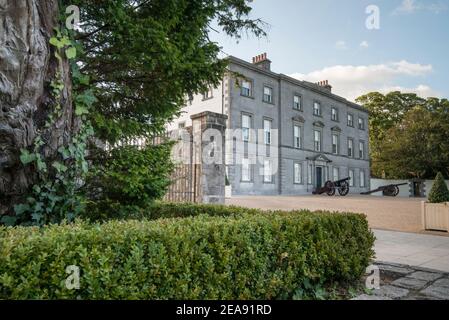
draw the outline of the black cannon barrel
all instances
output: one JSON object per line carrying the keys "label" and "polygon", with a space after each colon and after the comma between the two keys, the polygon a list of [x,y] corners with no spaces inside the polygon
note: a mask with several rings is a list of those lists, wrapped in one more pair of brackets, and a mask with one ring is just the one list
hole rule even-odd
{"label": "black cannon barrel", "polygon": [[336,184],[337,184],[351,180],[351,178],[349,177],[333,182]]}

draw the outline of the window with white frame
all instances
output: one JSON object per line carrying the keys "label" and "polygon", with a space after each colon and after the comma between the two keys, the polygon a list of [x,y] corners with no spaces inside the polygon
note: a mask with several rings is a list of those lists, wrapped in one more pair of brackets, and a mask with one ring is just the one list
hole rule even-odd
{"label": "window with white frame", "polygon": [[354,171],[353,169],[349,169],[349,176],[350,180],[349,181],[349,185],[350,187],[354,187],[355,186],[355,182],[354,177],[355,179]]}
{"label": "window with white frame", "polygon": [[297,148],[301,148],[301,127],[297,125],[294,125],[294,147]]}
{"label": "window with white frame", "polygon": [[331,120],[336,121],[340,120],[339,119],[338,109],[336,107],[332,107],[331,112]]}
{"label": "window with white frame", "polygon": [[269,87],[265,86],[264,85],[263,97],[263,101],[268,103],[272,103],[273,101],[273,89]]}
{"label": "window with white frame", "polygon": [[352,114],[348,113],[347,118],[347,125],[351,127],[354,127],[354,116]]}
{"label": "window with white frame", "polygon": [[360,141],[359,144],[359,157],[360,159],[364,159],[365,157],[365,143],[362,141]]}
{"label": "window with white frame", "polygon": [[321,152],[321,131],[317,130],[314,130],[314,150],[317,152]]}
{"label": "window with white frame", "polygon": [[294,183],[297,184],[302,184],[302,164],[300,163],[294,163]]}
{"label": "window with white frame", "polygon": [[301,98],[302,97],[298,95],[294,95],[293,102],[293,108],[297,110],[302,110]]}
{"label": "window with white frame", "polygon": [[264,166],[263,170],[264,176],[264,182],[267,183],[271,183],[273,178],[272,171],[272,161],[270,160],[264,160]]}
{"label": "window with white frame", "polygon": [[363,188],[365,187],[365,174],[364,170],[360,170],[360,187]]}
{"label": "window with white frame", "polygon": [[348,139],[348,157],[354,157],[354,143],[353,139],[349,138]]}
{"label": "window with white frame", "polygon": [[339,168],[335,167],[333,167],[333,181],[338,181],[339,179]]}
{"label": "window with white frame", "polygon": [[211,87],[210,89],[203,93],[203,100],[207,100],[213,98],[213,88]]}
{"label": "window with white frame", "polygon": [[321,104],[318,102],[314,102],[313,113],[316,116],[321,116],[322,114]]}
{"label": "window with white frame", "polygon": [[267,119],[264,119],[263,123],[264,135],[264,143],[268,145],[271,144],[271,135],[272,121]]}
{"label": "window with white frame", "polygon": [[332,134],[332,153],[334,154],[338,154],[339,152],[339,135],[337,134]]}
{"label": "window with white frame", "polygon": [[244,96],[248,97],[252,97],[252,82],[248,80],[243,80],[242,82],[241,91],[241,95]]}
{"label": "window with white frame", "polygon": [[251,116],[246,114],[242,114],[242,140],[245,141],[249,141],[250,139],[251,120]]}
{"label": "window with white frame", "polygon": [[251,180],[251,166],[249,160],[250,159],[245,158],[243,160],[242,158],[241,172],[241,178],[242,182],[250,182]]}
{"label": "window with white frame", "polygon": [[308,169],[308,184],[311,185],[313,184],[313,165],[311,164],[309,164]]}
{"label": "window with white frame", "polygon": [[364,130],[365,128],[365,121],[364,119],[359,117],[358,120],[358,127],[360,130]]}

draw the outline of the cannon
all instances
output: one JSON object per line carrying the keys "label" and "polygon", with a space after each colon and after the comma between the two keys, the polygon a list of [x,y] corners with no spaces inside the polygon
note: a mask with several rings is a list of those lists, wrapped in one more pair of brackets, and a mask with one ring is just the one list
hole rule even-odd
{"label": "cannon", "polygon": [[337,189],[340,196],[346,196],[349,192],[349,183],[350,177],[347,178],[343,179],[334,182],[332,181],[327,181],[324,186],[324,187],[317,189],[313,192],[313,194],[320,195],[325,193],[329,196],[335,196]]}
{"label": "cannon", "polygon": [[374,190],[369,190],[371,191],[360,193],[363,195],[369,195],[373,193],[380,192],[384,193],[383,194],[383,196],[396,197],[399,193],[400,192],[399,187],[404,185],[408,185],[408,183],[402,183],[400,184],[392,184],[384,186],[380,186],[380,187]]}

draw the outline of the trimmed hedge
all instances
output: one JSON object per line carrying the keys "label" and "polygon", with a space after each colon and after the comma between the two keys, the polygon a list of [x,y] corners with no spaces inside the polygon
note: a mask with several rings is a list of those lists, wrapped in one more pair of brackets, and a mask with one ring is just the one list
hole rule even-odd
{"label": "trimmed hedge", "polygon": [[[102,224],[92,224],[80,221],[73,224],[40,228],[0,228],[0,299],[284,299],[291,298],[297,290],[311,284],[324,284],[339,281],[354,281],[360,278],[373,257],[374,237],[364,216],[355,214],[337,214],[301,212],[228,215],[226,207],[209,207],[215,216],[201,215],[194,217],[179,219],[112,221]],[[81,271],[80,290],[69,290],[65,288],[66,268],[70,265],[78,265]],[[195,215],[191,206],[167,205],[163,216],[178,216],[180,207],[185,208],[183,215]],[[198,206],[199,213],[206,206]],[[176,213],[169,210],[176,207]],[[226,216],[221,218],[219,212]]]}

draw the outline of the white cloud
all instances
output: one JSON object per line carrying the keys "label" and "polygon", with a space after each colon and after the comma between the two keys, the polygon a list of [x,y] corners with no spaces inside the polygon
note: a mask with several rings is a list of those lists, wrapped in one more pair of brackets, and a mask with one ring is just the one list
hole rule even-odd
{"label": "white cloud", "polygon": [[337,41],[335,45],[336,48],[340,50],[344,50],[348,49],[347,45],[345,41],[339,40],[341,41]]}
{"label": "white cloud", "polygon": [[424,97],[433,96],[439,96],[439,94],[429,87],[423,84],[421,84],[415,88],[408,88],[397,86],[397,82],[404,77],[421,77],[430,74],[433,70],[432,65],[427,65],[408,62],[404,60],[400,61],[383,64],[351,66],[353,65],[338,65],[325,68],[311,72],[307,74],[296,73],[290,76],[298,79],[313,82],[317,82],[323,80],[328,80],[333,87],[333,92],[346,98],[353,101],[359,96],[372,91],[378,91],[385,92],[399,90],[406,92],[415,92]]}
{"label": "white cloud", "polygon": [[393,12],[393,14],[412,14],[418,11],[429,11],[433,13],[438,14],[448,9],[448,4],[440,1],[438,2],[430,3],[427,1],[403,0],[400,6],[396,8]]}
{"label": "white cloud", "polygon": [[363,48],[368,48],[369,47],[369,43],[367,41],[363,41],[360,43],[360,47]]}

